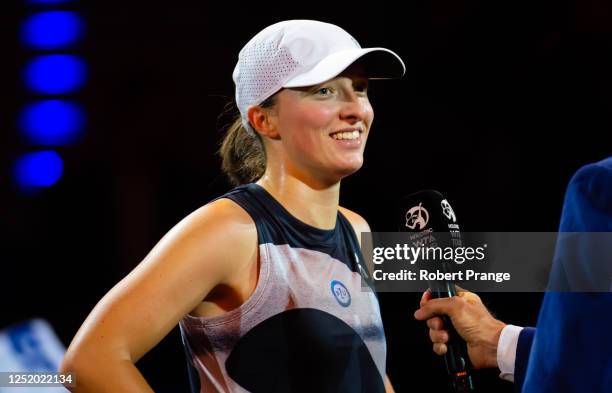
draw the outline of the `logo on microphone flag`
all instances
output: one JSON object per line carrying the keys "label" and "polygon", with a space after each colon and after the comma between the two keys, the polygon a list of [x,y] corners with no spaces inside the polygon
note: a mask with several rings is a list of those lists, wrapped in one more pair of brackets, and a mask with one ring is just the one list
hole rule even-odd
{"label": "logo on microphone flag", "polygon": [[444,215],[447,219],[451,220],[456,223],[456,217],[454,212],[451,206],[445,198],[441,202],[442,211]]}
{"label": "logo on microphone flag", "polygon": [[405,226],[413,230],[418,226],[418,230],[423,230],[427,224],[429,220],[429,214],[427,210],[423,206],[422,208],[422,203],[418,203],[420,204],[411,208],[407,211],[406,216],[406,222]]}

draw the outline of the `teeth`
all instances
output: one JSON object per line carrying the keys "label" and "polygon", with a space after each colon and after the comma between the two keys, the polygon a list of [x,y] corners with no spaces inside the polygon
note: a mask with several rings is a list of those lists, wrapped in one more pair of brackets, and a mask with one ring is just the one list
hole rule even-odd
{"label": "teeth", "polygon": [[331,135],[333,139],[340,140],[351,140],[359,138],[359,131],[355,130],[351,132],[341,132],[335,133]]}

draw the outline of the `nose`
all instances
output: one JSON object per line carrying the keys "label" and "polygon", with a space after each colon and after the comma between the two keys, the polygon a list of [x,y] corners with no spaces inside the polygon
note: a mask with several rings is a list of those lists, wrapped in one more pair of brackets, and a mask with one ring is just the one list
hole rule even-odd
{"label": "nose", "polygon": [[340,114],[340,118],[352,124],[362,121],[367,123],[367,119],[371,116],[372,109],[367,98],[356,94],[354,91],[346,94],[342,103]]}

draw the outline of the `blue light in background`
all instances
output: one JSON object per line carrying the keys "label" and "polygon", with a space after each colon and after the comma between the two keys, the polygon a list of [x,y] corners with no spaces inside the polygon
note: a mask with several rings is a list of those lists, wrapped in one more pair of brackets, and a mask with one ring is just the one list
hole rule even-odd
{"label": "blue light in background", "polygon": [[28,3],[35,4],[57,4],[70,2],[73,0],[27,0]]}
{"label": "blue light in background", "polygon": [[60,156],[55,151],[38,151],[40,152],[27,153],[18,158],[15,163],[14,170],[15,179],[18,185],[24,188],[49,187],[55,184],[61,178],[63,171],[63,162]]}
{"label": "blue light in background", "polygon": [[20,129],[30,142],[40,145],[53,146],[69,144],[77,141],[82,134],[84,123],[84,114],[80,107],[73,103],[60,100],[46,100],[26,106],[21,114],[20,121]]}
{"label": "blue light in background", "polygon": [[84,84],[86,76],[86,68],[85,64],[78,56],[59,54],[38,56],[27,65],[25,71],[25,81],[28,88],[35,92],[46,94],[61,94],[70,93],[80,88]]}
{"label": "blue light in background", "polygon": [[37,13],[29,17],[24,24],[22,30],[22,41],[34,49],[59,49],[74,44],[80,37],[83,28],[83,24],[80,17],[75,12],[67,11],[48,11]]}

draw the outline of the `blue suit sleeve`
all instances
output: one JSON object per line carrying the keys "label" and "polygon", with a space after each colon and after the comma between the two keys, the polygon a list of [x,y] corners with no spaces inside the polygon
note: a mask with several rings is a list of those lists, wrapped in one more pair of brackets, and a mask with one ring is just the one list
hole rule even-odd
{"label": "blue suit sleeve", "polygon": [[520,333],[517,346],[514,375],[515,391],[519,393],[521,392],[525,377],[532,345],[535,335],[537,329],[530,327],[526,327]]}

